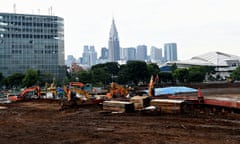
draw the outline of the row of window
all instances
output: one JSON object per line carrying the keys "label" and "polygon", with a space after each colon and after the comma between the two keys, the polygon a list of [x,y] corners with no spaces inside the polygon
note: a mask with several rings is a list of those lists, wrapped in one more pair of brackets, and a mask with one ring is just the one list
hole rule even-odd
{"label": "row of window", "polygon": [[25,28],[19,28],[15,27],[17,28],[4,27],[0,27],[1,32],[2,31],[13,32],[33,32],[37,33],[35,32],[40,33],[57,33],[58,31],[59,30],[55,28],[49,29],[44,29],[40,28],[42,29],[32,28],[27,27]]}
{"label": "row of window", "polygon": [[43,39],[57,39],[58,37],[59,36],[55,34],[51,35],[40,35],[26,34],[3,34],[2,38],[3,37],[8,38],[28,38]]}
{"label": "row of window", "polygon": [[[56,54],[59,52],[56,50],[44,50],[46,51],[42,50],[34,50],[34,54]],[[23,52],[24,51],[20,50],[15,49],[10,52],[13,54],[22,54]]]}

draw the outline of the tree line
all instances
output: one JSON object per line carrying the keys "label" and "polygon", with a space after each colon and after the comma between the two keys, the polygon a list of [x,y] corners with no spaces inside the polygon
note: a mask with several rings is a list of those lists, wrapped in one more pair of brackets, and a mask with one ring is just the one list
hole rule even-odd
{"label": "tree line", "polygon": [[[194,66],[187,68],[177,68],[176,63],[171,67],[169,71],[165,72],[161,72],[158,65],[154,63],[149,64],[145,62],[141,61],[129,61],[125,64],[121,65],[116,62],[110,62],[102,64],[98,64],[93,66],[88,70],[83,70],[76,72],[70,72],[66,71],[66,78],[62,81],[55,80],[51,74],[45,73],[40,73],[38,70],[28,69],[25,74],[20,73],[16,73],[12,75],[7,77],[3,77],[2,73],[0,71],[0,87],[5,86],[6,88],[10,88],[17,87],[15,88],[26,87],[37,85],[44,86],[46,82],[49,83],[53,82],[57,85],[62,86],[72,81],[79,81],[83,83],[90,83],[95,86],[103,86],[108,85],[112,82],[116,82],[120,84],[127,85],[149,84],[148,83],[152,74],[154,76],[158,75],[159,79],[158,83],[161,84],[168,83],[172,84],[179,83],[196,83],[203,82],[208,75],[211,79],[211,75],[215,73],[214,67],[202,66]],[[240,66],[234,71],[232,72],[231,77],[236,80],[240,80]]]}

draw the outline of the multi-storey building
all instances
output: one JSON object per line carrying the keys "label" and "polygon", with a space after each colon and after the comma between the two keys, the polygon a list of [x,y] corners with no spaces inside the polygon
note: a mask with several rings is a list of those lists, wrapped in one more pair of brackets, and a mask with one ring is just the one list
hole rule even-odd
{"label": "multi-storey building", "polygon": [[137,48],[136,55],[136,59],[139,60],[143,61],[147,60],[147,46],[145,45],[138,45]]}
{"label": "multi-storey building", "polygon": [[165,44],[164,45],[164,56],[167,62],[168,61],[176,61],[177,59],[177,44],[175,43],[167,43]]}
{"label": "multi-storey building", "polygon": [[118,34],[115,23],[114,19],[113,18],[111,27],[110,32],[108,44],[109,52],[108,54],[110,55],[108,55],[110,63],[111,62],[115,62],[119,60],[120,60],[120,48]]}
{"label": "multi-storey building", "polygon": [[100,59],[106,60],[107,58],[108,60],[108,49],[105,47],[104,46],[101,50],[101,54]]}
{"label": "multi-storey building", "polygon": [[132,60],[136,60],[136,48],[131,47],[129,48],[124,48],[122,49],[123,53],[123,60],[127,60],[125,61]]}
{"label": "multi-storey building", "polygon": [[84,47],[83,55],[82,53],[83,62],[82,64],[90,66],[95,65],[97,61],[97,52],[95,50],[94,46],[90,46],[86,45]]}
{"label": "multi-storey building", "polygon": [[24,73],[28,69],[33,69],[38,70],[42,73],[48,73],[52,74],[54,78],[61,79],[65,77],[66,66],[64,60],[64,19],[57,16],[39,15],[22,14],[10,13],[0,13],[0,71],[4,76],[8,76],[17,73]]}
{"label": "multi-storey building", "polygon": [[162,58],[162,50],[163,49],[152,46],[150,52],[150,57],[151,61],[156,62],[160,61]]}

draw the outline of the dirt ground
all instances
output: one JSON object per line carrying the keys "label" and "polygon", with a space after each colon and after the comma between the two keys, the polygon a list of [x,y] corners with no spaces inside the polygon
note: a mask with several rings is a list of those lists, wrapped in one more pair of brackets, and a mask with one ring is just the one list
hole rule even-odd
{"label": "dirt ground", "polygon": [[232,114],[210,115],[198,114],[194,115],[186,114],[171,115],[167,114],[156,114],[132,113],[114,114],[104,113],[100,105],[84,106],[74,109],[70,109],[62,111],[59,110],[59,102],[46,100],[34,100],[36,101],[21,102],[6,104],[0,104],[0,143],[3,144],[45,144],[73,144],[77,143],[86,144],[191,144],[239,144],[240,140],[240,114]]}

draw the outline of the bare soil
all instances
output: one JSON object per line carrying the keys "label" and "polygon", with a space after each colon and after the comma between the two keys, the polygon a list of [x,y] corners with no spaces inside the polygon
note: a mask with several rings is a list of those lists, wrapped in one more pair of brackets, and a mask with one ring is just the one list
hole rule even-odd
{"label": "bare soil", "polygon": [[179,115],[142,113],[138,112],[134,113],[112,114],[103,112],[101,105],[89,105],[83,106],[73,109],[69,109],[62,111],[59,110],[60,106],[58,101],[44,100],[34,100],[36,101],[19,102],[7,104],[0,104],[1,108],[7,108],[5,109],[0,109],[0,143],[3,144],[54,144],[73,144],[77,143],[86,144],[191,144],[239,144],[240,140],[240,114],[222,114],[216,115],[194,114],[177,114]]}

